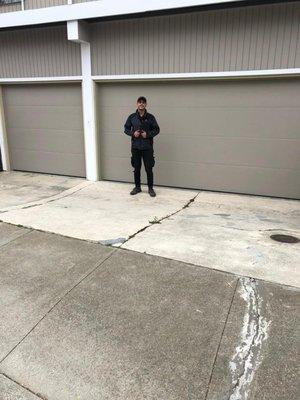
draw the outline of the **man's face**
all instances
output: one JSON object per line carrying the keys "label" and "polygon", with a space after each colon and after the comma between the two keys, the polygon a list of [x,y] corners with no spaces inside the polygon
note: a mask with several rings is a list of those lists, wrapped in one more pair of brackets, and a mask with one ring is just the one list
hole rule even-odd
{"label": "man's face", "polygon": [[138,110],[142,111],[145,110],[145,109],[147,105],[147,103],[142,100],[141,100],[137,102],[137,106]]}

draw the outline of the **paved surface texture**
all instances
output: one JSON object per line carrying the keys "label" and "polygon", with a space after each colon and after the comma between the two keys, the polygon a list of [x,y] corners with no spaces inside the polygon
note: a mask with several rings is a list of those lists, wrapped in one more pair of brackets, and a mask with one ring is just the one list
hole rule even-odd
{"label": "paved surface texture", "polygon": [[[285,234],[300,237],[300,201],[242,195],[164,188],[157,188],[157,198],[150,198],[146,191],[135,196],[130,196],[131,184],[107,182],[89,182],[72,178],[67,184],[76,185],[51,197],[26,203],[28,189],[20,206],[13,206],[0,210],[0,220],[13,224],[114,246],[194,264],[278,283],[300,287],[299,255],[300,243],[294,244],[279,243],[269,239],[272,234]],[[20,188],[16,192],[21,193],[21,186],[28,178],[21,174],[18,179]],[[1,193],[4,204],[9,204],[11,197]],[[16,180],[17,173],[13,173],[12,180]],[[9,183],[9,174],[5,174],[5,179]],[[35,180],[40,175],[34,174]]]}
{"label": "paved surface texture", "polygon": [[190,199],[196,196],[197,192],[193,191],[164,188],[158,190],[160,195],[153,200],[146,191],[136,196],[128,195],[133,185],[101,181],[90,184],[75,192],[56,200],[32,207],[14,210],[0,214],[1,220],[15,224],[19,224],[29,227],[86,240],[101,241],[107,244],[113,244],[120,245],[132,235],[156,219],[160,219],[181,209],[182,206],[188,203]]}
{"label": "paved surface texture", "polygon": [[[296,358],[298,345],[296,318],[299,311],[299,290],[268,283],[162,258],[63,237],[56,235],[10,227],[11,241],[0,246],[0,309],[1,343],[0,380],[0,399],[93,400],[137,399],[258,400],[297,400]],[[5,237],[6,225],[2,223],[0,230]]]}
{"label": "paved surface texture", "polygon": [[38,397],[29,390],[24,388],[10,379],[5,377],[4,375],[0,374],[0,399],[3,400],[37,400],[41,399]]}
{"label": "paved surface texture", "polygon": [[[78,282],[88,273],[99,264],[113,251],[109,248],[95,245],[91,243],[87,243],[45,233],[33,232],[28,232],[1,247],[0,268],[0,291],[1,295],[0,302],[0,360],[18,343],[31,328]],[[1,236],[5,235],[5,225],[0,226]],[[16,234],[24,231],[20,228],[15,228]]]}
{"label": "paved surface texture", "polygon": [[249,400],[292,399],[297,399],[299,395],[298,380],[297,373],[299,362],[297,355],[300,343],[299,335],[297,336],[299,329],[299,291],[273,284],[269,284],[258,281],[252,281],[246,278],[241,278],[239,282],[222,340],[217,359],[213,372],[207,399],[212,400],[228,399],[233,400],[245,399]]}
{"label": "paved surface texture", "polygon": [[27,233],[31,231],[30,230],[25,228],[19,227],[15,227],[14,225],[10,225],[0,222],[0,247]]}
{"label": "paved surface texture", "polygon": [[160,224],[154,224],[121,246],[129,249],[150,254],[162,256],[207,267],[214,268],[242,275],[259,278],[279,283],[300,287],[300,274],[299,265],[300,243],[295,244],[279,243],[270,239],[270,235],[278,233],[300,237],[300,202],[288,200],[205,192],[201,192],[190,206],[170,218],[166,219]]}
{"label": "paved surface texture", "polygon": [[84,182],[84,179],[61,176],[22,172],[0,172],[0,211],[7,208],[29,203],[56,195],[81,183]]}

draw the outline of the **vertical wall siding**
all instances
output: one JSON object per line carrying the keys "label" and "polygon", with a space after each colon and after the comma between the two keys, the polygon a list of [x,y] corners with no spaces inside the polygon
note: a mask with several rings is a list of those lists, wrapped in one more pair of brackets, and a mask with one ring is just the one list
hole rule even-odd
{"label": "vertical wall siding", "polygon": [[66,26],[56,26],[54,27],[40,28],[11,31],[0,31],[0,78],[28,77],[81,75],[80,45],[67,40],[67,30]]}
{"label": "vertical wall siding", "polygon": [[[36,9],[50,7],[68,4],[68,0],[24,0],[24,6],[25,10],[30,9]],[[17,4],[7,5],[0,5],[0,13],[3,13],[15,11],[20,11],[21,9],[21,3],[15,3]],[[73,0],[73,4],[80,3],[88,2],[94,0]]]}
{"label": "vertical wall siding", "polygon": [[94,75],[195,72],[203,72],[289,68],[300,67],[300,3],[294,2],[260,6],[255,6],[231,9],[215,10],[185,14],[126,20],[101,22],[93,23],[91,27],[92,49],[92,66]]}
{"label": "vertical wall siding", "polygon": [[29,9],[34,9],[50,7],[62,5],[67,4],[67,0],[24,0],[24,6],[26,10]]}
{"label": "vertical wall siding", "polygon": [[16,11],[20,11],[21,9],[21,1],[20,3],[16,3],[10,4],[0,5],[0,13],[6,13]]}
{"label": "vertical wall siding", "polygon": [[93,0],[73,0],[73,4],[79,3],[90,2],[91,1],[95,1]]}

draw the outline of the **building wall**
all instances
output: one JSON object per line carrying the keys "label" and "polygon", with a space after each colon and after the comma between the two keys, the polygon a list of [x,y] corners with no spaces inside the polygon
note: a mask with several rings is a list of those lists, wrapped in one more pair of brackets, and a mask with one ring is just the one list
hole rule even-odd
{"label": "building wall", "polygon": [[[68,0],[24,0],[24,6],[25,10],[32,9],[36,9],[50,7],[68,4]],[[18,11],[21,10],[21,3],[15,3],[17,4],[7,5],[0,5],[0,13],[10,12],[14,11]],[[92,0],[73,0],[73,4],[78,3],[83,3],[89,1],[94,1]]]}
{"label": "building wall", "polygon": [[[299,2],[206,11],[174,15],[90,23],[92,62],[92,75],[113,75],[229,71],[292,68],[300,67],[300,2]],[[0,78],[51,76],[66,76],[81,75],[80,45],[67,40],[67,25],[0,31]],[[26,0],[32,2],[38,0]]]}
{"label": "building wall", "polygon": [[185,14],[93,23],[91,27],[92,66],[94,75],[137,74],[170,73],[248,70],[291,68],[300,67],[300,2],[292,2],[269,5],[206,11]]}
{"label": "building wall", "polygon": [[21,9],[21,2],[17,3],[10,4],[0,5],[0,13],[6,13],[16,11],[20,11]]}
{"label": "building wall", "polygon": [[25,10],[30,9],[34,9],[50,7],[56,6],[63,5],[67,4],[67,0],[24,0],[24,6]]}
{"label": "building wall", "polygon": [[80,3],[89,2],[90,1],[94,1],[92,0],[73,0],[73,4]]}
{"label": "building wall", "polygon": [[54,26],[41,28],[23,29],[12,31],[0,31],[0,78],[5,78],[55,76],[72,76],[81,75],[80,45],[67,40],[67,28],[65,24],[61,26]]}

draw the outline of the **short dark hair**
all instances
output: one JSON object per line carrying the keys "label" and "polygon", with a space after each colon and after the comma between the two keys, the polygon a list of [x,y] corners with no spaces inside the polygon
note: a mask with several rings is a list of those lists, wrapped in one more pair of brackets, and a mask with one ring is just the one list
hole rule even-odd
{"label": "short dark hair", "polygon": [[139,98],[138,96],[137,102],[143,101],[143,102],[147,103],[147,101],[145,97],[144,96],[140,96]]}

